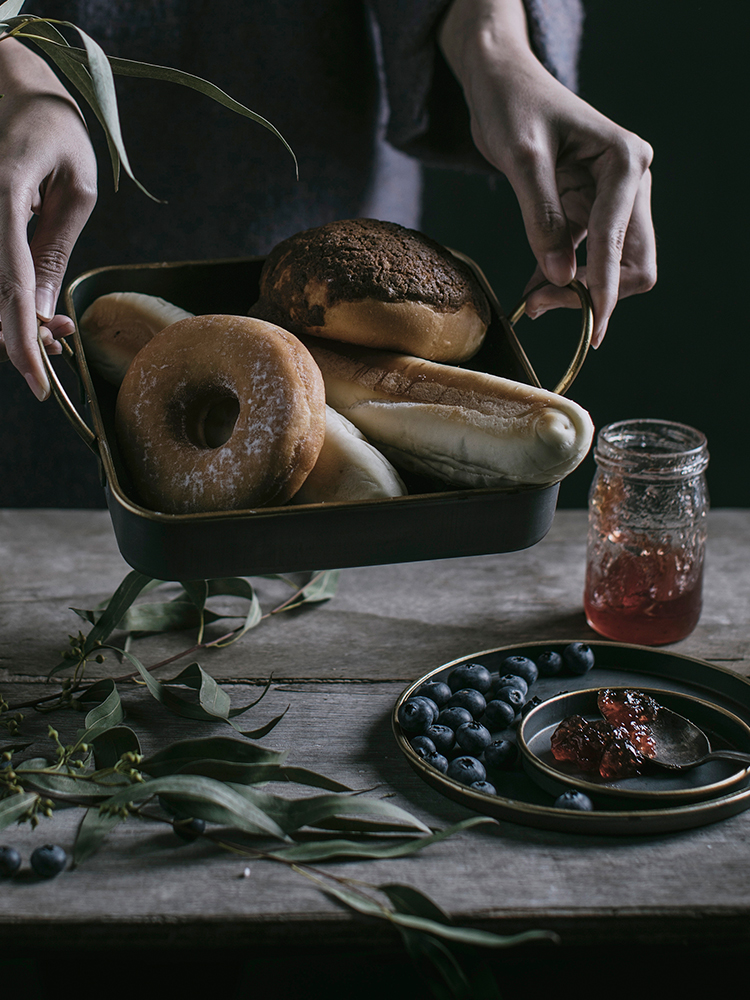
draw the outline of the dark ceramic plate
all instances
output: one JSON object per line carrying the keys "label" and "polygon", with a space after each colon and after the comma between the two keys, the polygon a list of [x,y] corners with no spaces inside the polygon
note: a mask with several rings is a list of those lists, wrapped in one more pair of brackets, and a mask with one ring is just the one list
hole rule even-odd
{"label": "dark ceramic plate", "polygon": [[[543,702],[527,714],[518,727],[518,743],[525,772],[545,790],[555,795],[573,787],[597,799],[607,796],[660,805],[703,800],[730,793],[747,779],[747,768],[729,760],[714,760],[688,771],[679,773],[670,772],[653,765],[637,776],[612,780],[585,773],[573,765],[557,761],[552,754],[550,740],[559,723],[573,714],[592,720],[602,718],[597,709],[598,687],[559,695]],[[647,689],[638,684],[636,689],[648,694],[665,707],[687,718],[706,732],[713,748],[750,752],[750,728],[734,714],[704,699],[670,691]]]}
{"label": "dark ceramic plate", "polygon": [[[468,662],[481,662],[493,673],[507,656],[521,654],[533,659],[546,650],[562,651],[566,641],[547,641],[509,646],[475,652],[437,667],[407,687],[397,701],[392,714],[392,724],[397,744],[418,776],[438,792],[472,809],[501,820],[560,832],[623,836],[660,833],[688,829],[724,819],[750,808],[750,773],[742,772],[729,790],[722,788],[701,801],[676,802],[658,794],[648,801],[609,795],[597,796],[593,812],[580,812],[554,807],[557,791],[545,790],[519,765],[514,770],[489,775],[499,794],[487,795],[447,778],[419,757],[396,721],[399,707],[426,679],[444,679],[456,665]],[[684,655],[637,645],[590,641],[597,662],[593,670],[583,676],[561,675],[551,678],[540,678],[528,693],[545,701],[568,691],[572,694],[594,687],[626,687],[652,690],[656,698],[669,698],[671,694],[702,700],[724,720],[721,709],[737,717],[742,726],[750,726],[750,681],[732,671]],[[517,739],[517,731],[506,731],[500,735]]]}

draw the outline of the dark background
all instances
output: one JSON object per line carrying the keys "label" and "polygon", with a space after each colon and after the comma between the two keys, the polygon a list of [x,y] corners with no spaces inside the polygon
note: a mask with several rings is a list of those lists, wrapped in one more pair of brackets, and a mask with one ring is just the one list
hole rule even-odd
{"label": "dark background", "polygon": [[[747,49],[750,38],[750,8],[742,3],[664,2],[657,0],[585,0],[587,14],[580,78],[580,95],[613,120],[644,137],[654,148],[653,212],[657,231],[659,278],[654,290],[619,303],[601,349],[591,353],[568,395],[590,411],[597,427],[618,419],[641,416],[665,418],[691,424],[707,434],[710,453],[709,486],[714,507],[750,505],[746,404],[749,373],[746,293],[748,277],[748,114]],[[430,170],[423,229],[437,239],[468,254],[482,267],[507,312],[516,304],[534,268],[512,192],[505,182],[492,187],[484,178]],[[577,313],[556,311],[533,322],[523,317],[516,330],[544,385],[552,388],[572,357],[580,328]],[[561,485],[560,506],[583,507],[594,468],[591,456]]]}

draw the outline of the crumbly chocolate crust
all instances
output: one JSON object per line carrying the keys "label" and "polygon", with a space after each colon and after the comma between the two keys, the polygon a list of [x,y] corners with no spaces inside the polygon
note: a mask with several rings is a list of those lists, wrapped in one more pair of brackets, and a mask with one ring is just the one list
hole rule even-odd
{"label": "crumbly chocolate crust", "polygon": [[[426,304],[438,312],[455,312],[470,303],[486,325],[491,321],[489,304],[472,271],[437,242],[418,232],[393,223],[369,219],[354,219],[334,222],[296,234],[277,245],[266,259],[260,282],[261,304],[265,316],[278,305],[293,315],[296,323],[311,326],[323,325],[325,309],[338,303],[374,299],[384,302],[417,302]],[[325,286],[327,303],[307,302],[306,286],[311,279]]]}

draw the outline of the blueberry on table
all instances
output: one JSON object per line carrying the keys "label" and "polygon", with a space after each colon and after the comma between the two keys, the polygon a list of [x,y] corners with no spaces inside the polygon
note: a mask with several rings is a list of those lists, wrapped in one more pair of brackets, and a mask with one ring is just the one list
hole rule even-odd
{"label": "blueberry on table", "polygon": [[469,688],[463,688],[455,692],[449,700],[447,707],[461,707],[467,709],[475,720],[484,713],[486,706],[486,701],[484,695],[475,689]]}
{"label": "blueberry on table", "polygon": [[493,740],[484,750],[483,758],[486,765],[492,769],[505,770],[509,770],[514,767],[519,756],[518,745],[511,741],[503,739]]}
{"label": "blueberry on table", "polygon": [[492,680],[490,672],[486,667],[478,663],[467,663],[456,666],[448,675],[447,682],[453,692],[466,688],[472,688],[483,694],[488,691]]}
{"label": "blueberry on table", "polygon": [[443,681],[427,681],[421,685],[416,693],[419,696],[424,696],[432,700],[440,709],[447,703],[452,693],[451,688]]}
{"label": "blueberry on table", "polygon": [[443,774],[447,773],[449,765],[448,759],[444,755],[437,751],[434,752],[423,757],[424,762],[430,765]]}
{"label": "blueberry on table", "polygon": [[505,729],[513,723],[516,713],[516,709],[509,702],[501,700],[491,700],[487,705],[483,719],[484,724],[493,730]]}
{"label": "blueberry on table", "polygon": [[488,729],[484,726],[476,722],[468,722],[458,727],[455,737],[457,746],[466,753],[473,755],[480,755],[486,746],[492,742],[492,737]]}
{"label": "blueberry on table", "polygon": [[469,787],[485,794],[496,795],[497,791],[494,785],[484,779],[483,781],[477,781],[472,783]]}
{"label": "blueberry on table", "polygon": [[447,726],[435,723],[426,730],[424,736],[431,740],[438,752],[445,754],[453,748],[455,741],[455,734],[453,729]]}
{"label": "blueberry on table", "polygon": [[421,699],[411,698],[404,702],[398,710],[398,721],[404,732],[415,735],[423,733],[434,722],[433,713],[427,699]]}
{"label": "blueberry on table", "polygon": [[19,853],[14,847],[2,846],[0,849],[0,877],[10,877],[20,868],[21,862],[21,857]]}
{"label": "blueberry on table", "polygon": [[454,758],[449,764],[447,771],[447,776],[463,784],[470,785],[476,781],[484,781],[486,778],[486,770],[483,764],[479,760],[472,756],[467,755]]}
{"label": "blueberry on table", "polygon": [[560,673],[563,667],[563,660],[561,654],[553,650],[547,650],[538,655],[535,661],[540,676],[545,677],[555,676]]}
{"label": "blueberry on table", "polygon": [[424,757],[429,753],[434,753],[436,750],[436,746],[432,739],[431,739],[425,735],[419,735],[412,738],[410,742],[411,746],[419,756]]}
{"label": "blueberry on table", "polygon": [[206,824],[204,820],[199,818],[188,818],[186,819],[175,819],[172,824],[175,834],[181,839],[186,842],[191,842],[197,839],[204,834],[206,828]]}
{"label": "blueberry on table", "polygon": [[30,859],[31,866],[36,875],[42,878],[51,878],[56,876],[64,870],[67,864],[68,858],[67,854],[61,846],[48,844],[37,848],[32,853]]}
{"label": "blueberry on table", "polygon": [[522,677],[530,688],[538,678],[539,672],[535,663],[528,657],[520,655],[512,655],[505,658],[500,665],[500,671]]}
{"label": "blueberry on table", "polygon": [[583,642],[574,642],[564,648],[562,656],[567,668],[572,674],[579,675],[583,675],[593,668],[595,660],[594,653],[590,646]]}
{"label": "blueberry on table", "polygon": [[468,722],[474,721],[471,713],[465,708],[458,706],[444,708],[439,714],[437,722],[439,725],[446,726],[454,731],[461,725]]}
{"label": "blueberry on table", "polygon": [[575,789],[569,789],[560,795],[555,801],[555,807],[565,809],[577,811],[593,811],[593,804],[590,798],[583,793]]}

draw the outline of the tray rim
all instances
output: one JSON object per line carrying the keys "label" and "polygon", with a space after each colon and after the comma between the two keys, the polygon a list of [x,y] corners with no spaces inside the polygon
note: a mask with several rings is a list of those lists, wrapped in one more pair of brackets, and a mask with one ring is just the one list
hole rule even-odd
{"label": "tray rim", "polygon": [[[501,795],[489,796],[475,791],[441,774],[427,764],[417,755],[400,729],[397,719],[398,708],[422,683],[458,664],[499,652],[508,654],[533,648],[560,648],[572,642],[584,641],[595,649],[613,650],[622,649],[655,657],[665,656],[675,658],[736,682],[747,696],[746,710],[750,715],[750,680],[734,671],[699,658],[669,650],[641,645],[575,638],[533,640],[473,651],[437,666],[406,687],[397,698],[390,717],[392,731],[397,745],[411,767],[422,780],[449,799],[490,817],[524,826],[564,833],[614,836],[622,837],[670,833],[694,828],[734,816],[750,808],[750,786],[710,800],[639,810],[598,809],[591,812],[567,810],[509,798]],[[727,701],[734,701],[729,695],[722,694]]]}

